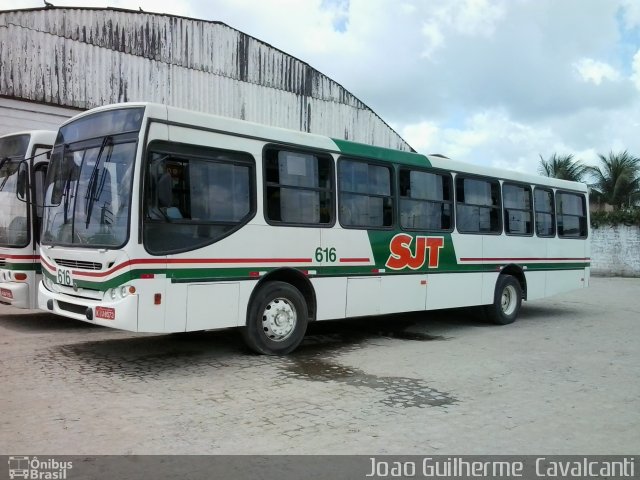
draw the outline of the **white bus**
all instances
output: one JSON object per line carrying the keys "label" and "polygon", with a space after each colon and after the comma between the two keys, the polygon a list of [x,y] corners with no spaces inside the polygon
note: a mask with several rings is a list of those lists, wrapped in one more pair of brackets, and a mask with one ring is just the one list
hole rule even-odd
{"label": "white bus", "polygon": [[0,137],[0,303],[9,304],[21,308],[37,308],[37,292],[41,269],[39,258],[39,236],[42,213],[42,200],[43,188],[50,151],[55,140],[56,132],[40,130],[9,134]]}
{"label": "white bus", "polygon": [[459,163],[445,158],[391,150],[146,103],[104,106],[78,115],[62,126],[54,148],[47,183],[42,239],[43,280],[39,290],[40,308],[71,318],[135,332],[177,332],[240,327],[250,348],[262,354],[287,354],[301,342],[309,321],[481,305],[493,321],[502,324],[514,322],[523,299],[535,299],[587,286],[590,270],[586,185]]}

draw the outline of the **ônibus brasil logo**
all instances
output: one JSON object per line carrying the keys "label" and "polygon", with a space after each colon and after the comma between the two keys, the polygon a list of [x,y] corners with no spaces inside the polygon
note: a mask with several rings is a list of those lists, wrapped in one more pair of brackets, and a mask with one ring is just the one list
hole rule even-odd
{"label": "\u00f4nibus brasil logo", "polygon": [[67,470],[72,469],[72,461],[61,461],[50,458],[43,460],[39,460],[38,457],[20,456],[9,456],[8,460],[9,476],[12,480],[17,478],[37,480],[63,480],[67,479]]}
{"label": "\u00f4nibus brasil logo", "polygon": [[396,234],[389,243],[390,255],[385,265],[388,269],[399,270],[407,267],[413,270],[418,270],[427,262],[428,268],[438,268],[440,251],[444,245],[444,237],[415,236],[415,245],[413,251],[411,245],[414,239],[411,235],[405,234]]}

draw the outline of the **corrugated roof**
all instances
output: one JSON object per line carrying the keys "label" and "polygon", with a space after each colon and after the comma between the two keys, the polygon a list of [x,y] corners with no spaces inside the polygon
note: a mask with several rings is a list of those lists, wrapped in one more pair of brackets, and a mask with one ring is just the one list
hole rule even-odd
{"label": "corrugated roof", "polygon": [[84,109],[124,101],[150,101],[380,146],[411,151],[410,146],[373,111],[340,85],[302,61],[223,23],[154,13],[120,9],[54,7],[20,10],[0,11],[0,96]]}

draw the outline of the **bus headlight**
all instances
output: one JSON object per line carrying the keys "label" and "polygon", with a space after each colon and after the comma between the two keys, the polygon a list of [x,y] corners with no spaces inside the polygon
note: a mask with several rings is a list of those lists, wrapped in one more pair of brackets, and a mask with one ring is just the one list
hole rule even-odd
{"label": "bus headlight", "polygon": [[125,285],[113,288],[107,291],[108,296],[113,300],[116,300],[120,298],[124,298],[128,296],[136,293],[136,288],[131,285]]}
{"label": "bus headlight", "polygon": [[136,293],[136,289],[134,286],[130,285],[123,285],[120,290],[120,294],[123,298],[127,296],[128,295],[132,295]]}

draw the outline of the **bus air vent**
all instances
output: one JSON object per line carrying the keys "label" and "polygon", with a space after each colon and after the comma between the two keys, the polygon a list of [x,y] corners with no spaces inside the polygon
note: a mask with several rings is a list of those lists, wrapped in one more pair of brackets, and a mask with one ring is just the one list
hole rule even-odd
{"label": "bus air vent", "polygon": [[102,264],[97,262],[84,261],[65,259],[54,259],[55,263],[60,266],[68,268],[80,269],[89,270],[102,270]]}
{"label": "bus air vent", "polygon": [[71,312],[76,314],[80,314],[84,315],[86,311],[87,307],[85,306],[78,305],[69,303],[68,302],[58,301],[58,305],[60,309]]}

